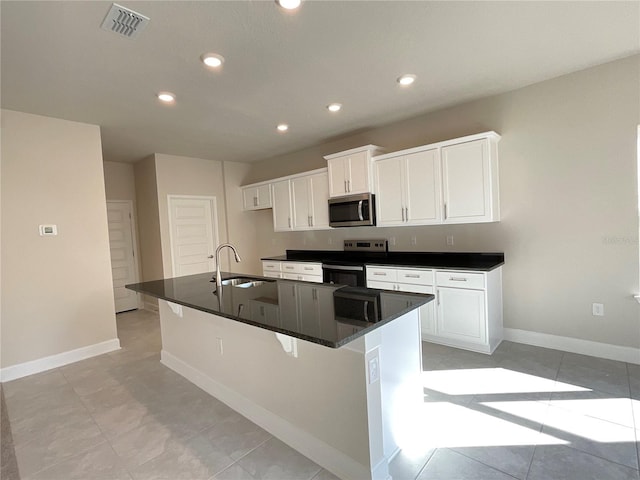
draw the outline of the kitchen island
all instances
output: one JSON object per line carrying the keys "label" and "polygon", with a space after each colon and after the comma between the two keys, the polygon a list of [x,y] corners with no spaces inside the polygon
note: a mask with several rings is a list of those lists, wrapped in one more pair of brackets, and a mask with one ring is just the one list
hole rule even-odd
{"label": "kitchen island", "polygon": [[420,325],[417,308],[433,300],[433,296],[240,275],[224,274],[225,284],[217,291],[209,273],[127,285],[129,289],[159,298],[162,339],[162,362],[323,467],[344,479],[387,479],[389,462],[402,446],[403,436],[409,432],[414,410],[422,402]]}

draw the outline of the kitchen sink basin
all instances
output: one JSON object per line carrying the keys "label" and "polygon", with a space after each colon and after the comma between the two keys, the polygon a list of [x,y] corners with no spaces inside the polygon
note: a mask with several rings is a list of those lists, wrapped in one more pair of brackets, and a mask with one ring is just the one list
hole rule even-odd
{"label": "kitchen sink basin", "polygon": [[232,286],[240,288],[248,288],[262,285],[266,283],[271,282],[266,280],[260,280],[249,278],[239,277],[234,278],[226,279],[221,282],[223,286]]}

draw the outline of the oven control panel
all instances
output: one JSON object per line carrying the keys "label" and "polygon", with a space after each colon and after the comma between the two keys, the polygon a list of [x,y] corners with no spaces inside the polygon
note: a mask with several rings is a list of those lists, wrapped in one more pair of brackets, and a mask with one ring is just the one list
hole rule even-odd
{"label": "oven control panel", "polygon": [[351,251],[374,252],[387,252],[388,247],[388,243],[386,239],[365,239],[363,240],[344,240],[344,251]]}

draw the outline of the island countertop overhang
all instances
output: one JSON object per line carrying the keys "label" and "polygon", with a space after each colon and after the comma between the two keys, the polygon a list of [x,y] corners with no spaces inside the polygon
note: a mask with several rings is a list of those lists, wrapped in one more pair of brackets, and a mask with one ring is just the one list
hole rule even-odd
{"label": "island countertop overhang", "polygon": [[277,279],[227,272],[223,272],[222,279],[243,278],[251,279],[264,283],[246,288],[230,285],[221,287],[221,296],[216,290],[216,284],[212,281],[213,272],[125,285],[131,290],[176,304],[296,338],[333,348],[338,348],[432,301],[435,297],[430,294],[417,294],[331,284],[321,284],[302,281]]}

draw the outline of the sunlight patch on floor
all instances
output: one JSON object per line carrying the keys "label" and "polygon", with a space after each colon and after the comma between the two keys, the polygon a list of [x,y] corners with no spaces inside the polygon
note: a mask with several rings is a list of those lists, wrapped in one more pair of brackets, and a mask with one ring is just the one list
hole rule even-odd
{"label": "sunlight patch on floor", "polygon": [[422,373],[424,387],[450,395],[506,394],[511,393],[556,392],[567,392],[590,391],[585,388],[503,368],[481,368],[473,369],[426,371]]}

